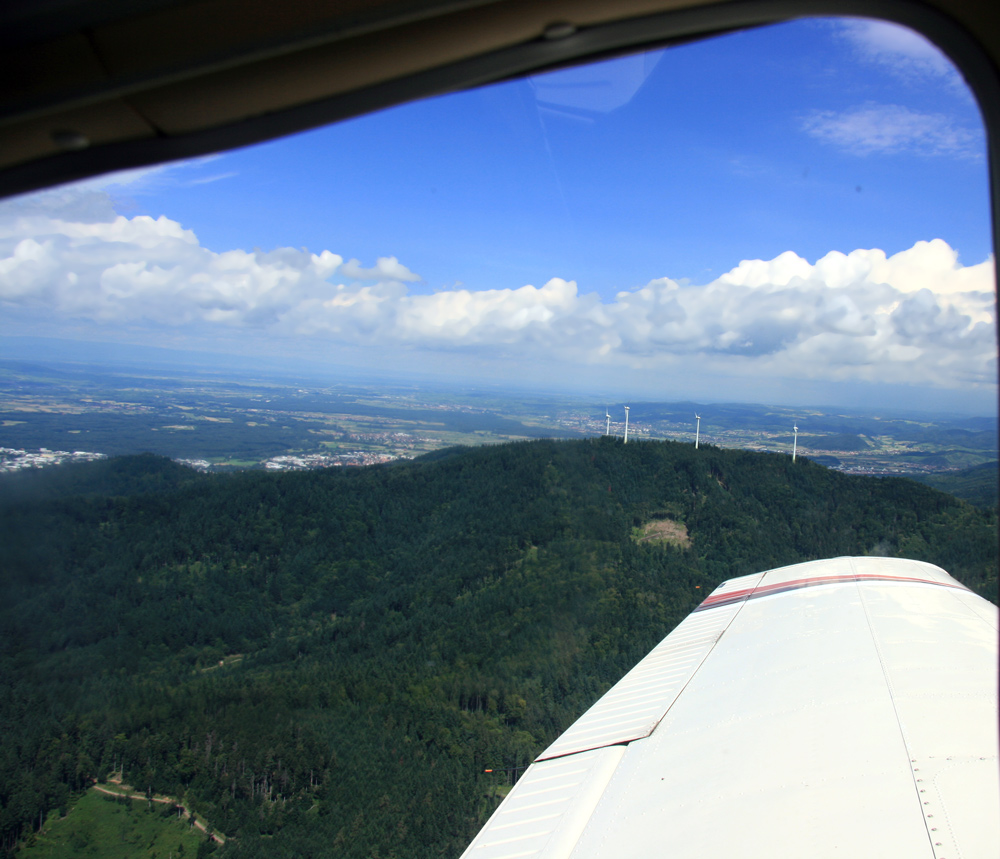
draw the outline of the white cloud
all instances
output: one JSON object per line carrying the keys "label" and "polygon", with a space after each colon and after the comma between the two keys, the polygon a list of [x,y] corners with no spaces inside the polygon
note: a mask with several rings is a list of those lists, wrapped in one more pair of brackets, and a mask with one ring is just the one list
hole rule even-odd
{"label": "white cloud", "polygon": [[920,104],[938,104],[938,109],[917,109],[900,104],[868,102],[834,110],[816,110],[804,118],[801,128],[813,137],[857,155],[886,154],[905,154],[981,159],[985,156],[985,139],[970,91],[952,61],[928,39],[908,28],[887,22],[860,18],[839,20],[824,25],[832,27],[837,36],[852,47],[854,55],[863,63],[874,65],[891,74],[911,92],[919,92]]}
{"label": "white cloud", "polygon": [[898,74],[906,77],[959,79],[956,69],[946,55],[925,37],[910,29],[897,24],[869,19],[848,19],[838,23],[838,29],[841,36],[851,43],[863,59],[885,66]]}
{"label": "white cloud", "polygon": [[947,156],[967,158],[980,158],[983,146],[981,133],[961,126],[943,114],[921,113],[900,105],[869,103],[842,111],[815,111],[803,121],[803,129],[813,137],[858,155],[908,153],[926,156]]}
{"label": "white cloud", "polygon": [[76,181],[69,186],[56,187],[55,193],[65,190],[70,193],[76,193],[83,190],[93,190],[100,191],[109,189],[137,191],[152,185],[158,185],[173,171],[183,168],[197,162],[193,161],[182,161],[128,169],[99,175],[87,179]]}
{"label": "white cloud", "polygon": [[[230,171],[202,176],[198,175],[199,169],[225,158],[219,153],[195,158],[115,171],[76,181],[39,192],[33,192],[13,199],[14,205],[33,207],[62,208],[100,201],[107,207],[112,203],[112,196],[125,195],[135,196],[157,190],[169,185],[194,185],[207,184],[237,176],[238,172]],[[10,207],[10,202],[1,208]]]}
{"label": "white cloud", "polygon": [[214,182],[238,176],[239,174],[233,170],[225,173],[211,175],[190,180],[189,185],[198,185],[214,183]]}
{"label": "white cloud", "polygon": [[382,349],[477,355],[518,355],[529,361],[567,365],[674,370],[693,366],[717,374],[833,381],[879,381],[950,387],[989,387],[996,383],[993,283],[993,260],[965,267],[949,244],[937,238],[891,256],[876,248],[830,253],[813,264],[789,251],[771,260],[746,260],[705,286],[682,285],[664,276],[606,301],[594,293],[582,293],[576,282],[554,277],[542,285],[486,290],[456,288],[429,294],[412,293],[406,283],[421,279],[395,257],[381,257],[370,269],[327,250],[318,254],[287,248],[268,251],[215,253],[201,246],[195,234],[168,218],[114,216],[94,200],[59,213],[46,204],[0,206],[0,305],[9,324],[18,318],[79,324],[82,319],[112,332],[128,325],[154,338],[166,331],[211,339],[238,334],[264,345],[271,337],[284,343],[372,346]]}
{"label": "white cloud", "polygon": [[400,263],[396,257],[379,257],[374,268],[363,268],[359,260],[352,259],[342,265],[340,271],[343,276],[354,279],[366,281],[373,280],[386,280],[386,279],[412,282],[421,280],[420,276],[412,272],[405,266]]}

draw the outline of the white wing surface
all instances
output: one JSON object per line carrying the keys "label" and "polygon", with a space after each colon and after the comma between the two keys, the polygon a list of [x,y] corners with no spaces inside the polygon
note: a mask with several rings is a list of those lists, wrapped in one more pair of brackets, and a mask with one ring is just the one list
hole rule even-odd
{"label": "white wing surface", "polygon": [[1000,855],[1000,784],[997,730],[997,610],[936,567],[921,562],[880,558],[841,558],[786,567],[724,583],[534,762],[467,850],[464,859],[627,857],[925,857],[939,859],[994,859]]}

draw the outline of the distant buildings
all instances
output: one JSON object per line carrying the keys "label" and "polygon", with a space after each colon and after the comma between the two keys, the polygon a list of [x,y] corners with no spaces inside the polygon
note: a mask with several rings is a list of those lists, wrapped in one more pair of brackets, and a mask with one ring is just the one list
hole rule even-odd
{"label": "distant buildings", "polygon": [[55,451],[45,448],[39,448],[37,453],[19,449],[0,447],[0,473],[7,473],[32,468],[39,468],[71,462],[83,462],[99,460],[107,458],[107,454],[83,451]]}
{"label": "distant buildings", "polygon": [[[276,456],[260,462],[264,469],[272,471],[307,470],[348,466],[362,466],[390,462],[400,458],[397,454],[379,453],[358,450],[335,454],[329,453],[286,455]],[[45,467],[72,462],[85,462],[106,459],[107,454],[85,451],[55,451],[42,447],[36,452],[11,448],[0,447],[0,474]],[[204,473],[218,467],[203,459],[176,459],[179,463]]]}
{"label": "distant buildings", "polygon": [[396,460],[398,456],[391,454],[362,451],[353,451],[337,454],[308,454],[275,456],[264,462],[264,469],[275,471],[296,470],[308,470],[322,468],[348,466],[360,466],[384,463]]}

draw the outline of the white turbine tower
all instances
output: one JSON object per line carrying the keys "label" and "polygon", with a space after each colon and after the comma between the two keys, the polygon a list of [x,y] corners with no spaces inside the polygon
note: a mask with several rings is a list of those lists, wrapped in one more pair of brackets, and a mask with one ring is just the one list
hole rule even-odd
{"label": "white turbine tower", "polygon": [[623,443],[627,445],[628,434],[628,430],[629,414],[630,406],[624,406],[625,412],[625,422],[624,439]]}
{"label": "white turbine tower", "polygon": [[608,407],[606,405],[606,435],[609,436],[610,434],[610,415]]}
{"label": "white turbine tower", "polygon": [[794,436],[793,445],[793,451],[792,458],[793,464],[796,460],[797,446],[797,434],[798,430],[797,425],[793,425]]}
{"label": "white turbine tower", "polygon": [[698,449],[699,445],[700,431],[700,415],[696,414],[696,432],[695,449]]}

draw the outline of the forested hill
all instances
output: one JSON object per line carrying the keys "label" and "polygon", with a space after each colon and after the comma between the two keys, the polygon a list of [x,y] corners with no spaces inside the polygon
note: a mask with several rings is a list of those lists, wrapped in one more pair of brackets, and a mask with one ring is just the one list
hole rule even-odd
{"label": "forested hill", "polygon": [[219,853],[235,856],[457,857],[490,810],[496,783],[525,764],[724,579],[803,560],[847,554],[881,553],[923,559],[940,565],[978,592],[996,599],[997,516],[910,480],[849,477],[803,460],[678,443],[592,441],[540,441],[446,452],[382,467],[276,474],[200,475],[154,457],[123,458],[0,482],[0,846],[9,851],[38,825],[40,811],[67,806],[76,792],[120,766],[126,783],[183,799],[230,838]]}
{"label": "forested hill", "polygon": [[994,461],[958,471],[931,475],[925,475],[914,478],[925,484],[954,495],[980,507],[998,507],[998,478],[1000,478],[1000,463]]}

